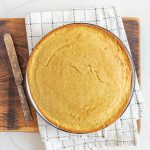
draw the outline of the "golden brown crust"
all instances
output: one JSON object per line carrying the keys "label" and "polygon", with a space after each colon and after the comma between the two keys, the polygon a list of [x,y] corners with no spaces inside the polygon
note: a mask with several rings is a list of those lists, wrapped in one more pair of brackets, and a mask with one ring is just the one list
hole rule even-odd
{"label": "golden brown crust", "polygon": [[[40,47],[42,42],[46,40],[45,39],[53,34],[57,31],[61,30],[65,28],[74,27],[81,27],[86,26],[92,28],[96,31],[103,33],[104,33],[105,36],[107,36],[113,40],[111,41],[115,41],[116,45],[118,45],[118,47],[120,47],[123,52],[123,54],[126,59],[129,69],[129,76],[133,77],[132,76],[132,66],[127,54],[125,51],[125,47],[122,43],[122,42],[117,39],[114,35],[109,32],[108,32],[104,29],[93,25],[85,24],[70,24],[58,28],[49,33],[43,38],[38,43],[34,49],[30,57],[30,59],[28,65],[27,74],[29,86],[30,89],[32,88],[32,80],[33,80],[31,76],[32,72],[32,66],[31,66],[34,60],[34,55],[38,53],[40,50],[39,46]],[[102,129],[108,126],[118,119],[124,111],[128,105],[129,103],[131,92],[131,87],[132,85],[130,85],[130,87],[125,99],[122,105],[119,110],[118,110],[116,114],[114,114],[114,117],[110,118],[109,119],[104,125],[103,123],[98,126],[97,126],[90,128],[84,128],[78,129],[72,128],[69,126],[68,128],[62,124],[59,124],[59,122],[55,122],[55,120],[54,120],[46,114],[45,110],[38,106],[37,97],[32,90],[31,90],[30,91],[31,95],[39,110],[46,119],[51,123],[57,127],[61,129],[69,132],[78,133],[85,133],[94,132]],[[132,82],[130,83],[132,84]]]}

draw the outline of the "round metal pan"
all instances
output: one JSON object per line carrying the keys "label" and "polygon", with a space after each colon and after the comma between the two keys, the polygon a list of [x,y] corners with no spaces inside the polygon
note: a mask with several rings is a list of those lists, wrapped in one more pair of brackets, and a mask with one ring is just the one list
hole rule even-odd
{"label": "round metal pan", "polygon": [[[98,26],[96,27],[101,28],[110,34],[114,36],[114,38],[116,38],[121,42],[124,47],[126,53],[130,61],[132,69],[132,82],[130,95],[127,107],[125,108],[123,112],[120,116],[121,117],[126,110],[129,105],[132,98],[135,86],[135,69],[133,60],[131,55],[126,47],[122,41],[114,34],[108,30],[104,28],[93,24],[85,23],[73,23],[76,24],[88,24],[94,26]],[[45,118],[39,110],[34,101],[31,95],[30,90],[28,83],[27,71],[26,74],[26,86],[29,98],[31,102],[31,103],[38,114],[48,123],[56,128],[57,128],[63,131],[67,132],[69,131],[66,131],[54,125],[49,121]],[[75,133],[78,134],[87,134],[87,132],[85,133]],[[118,119],[117,117],[116,121]],[[90,131],[89,133],[91,133]]]}

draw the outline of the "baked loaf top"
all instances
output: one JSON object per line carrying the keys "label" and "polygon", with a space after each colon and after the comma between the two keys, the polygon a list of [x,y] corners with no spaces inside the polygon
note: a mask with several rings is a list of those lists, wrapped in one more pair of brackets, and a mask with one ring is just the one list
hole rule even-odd
{"label": "baked loaf top", "polygon": [[32,53],[29,60],[27,73],[29,89],[32,97],[39,110],[42,114],[49,122],[63,130],[76,133],[84,133],[93,132],[105,128],[119,118],[129,103],[131,93],[132,79],[132,68],[131,63],[124,46],[114,35],[104,29],[97,26],[86,24],[70,24],[58,28],[49,33],[37,44]]}

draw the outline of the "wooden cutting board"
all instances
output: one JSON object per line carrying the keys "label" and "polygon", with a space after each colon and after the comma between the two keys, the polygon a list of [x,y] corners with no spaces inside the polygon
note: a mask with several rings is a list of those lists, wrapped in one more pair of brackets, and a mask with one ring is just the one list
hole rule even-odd
{"label": "wooden cutting board", "polygon": [[[3,34],[7,32],[11,33],[15,46],[22,71],[24,78],[25,78],[25,73],[27,64],[29,57],[27,42],[26,32],[25,27],[25,23],[23,18],[15,18],[11,19],[0,19],[0,131],[15,131],[34,132],[38,132],[37,120],[35,112],[32,106],[30,104],[30,108],[32,112],[33,120],[30,124],[26,124],[24,118],[23,113],[18,94],[10,64],[4,43],[3,38]],[[137,73],[138,74],[138,78],[140,81],[140,51],[139,44],[140,40],[139,33],[140,33],[139,28],[139,19],[135,18],[123,18],[123,20],[127,34],[128,38],[135,64]],[[24,90],[25,88],[25,80],[24,81]]]}

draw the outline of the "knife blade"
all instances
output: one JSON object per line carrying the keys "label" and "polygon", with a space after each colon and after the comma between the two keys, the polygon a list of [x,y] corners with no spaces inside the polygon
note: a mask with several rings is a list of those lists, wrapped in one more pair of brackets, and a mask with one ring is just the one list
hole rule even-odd
{"label": "knife blade", "polygon": [[22,107],[26,123],[27,122],[28,122],[32,120],[32,118],[29,107],[27,101],[24,91],[22,84],[23,80],[22,74],[19,64],[16,52],[12,38],[10,34],[9,33],[5,33],[7,34],[4,34],[4,41],[8,55],[10,62],[12,70],[14,76],[15,82],[17,86],[18,91],[20,100],[21,102]]}

